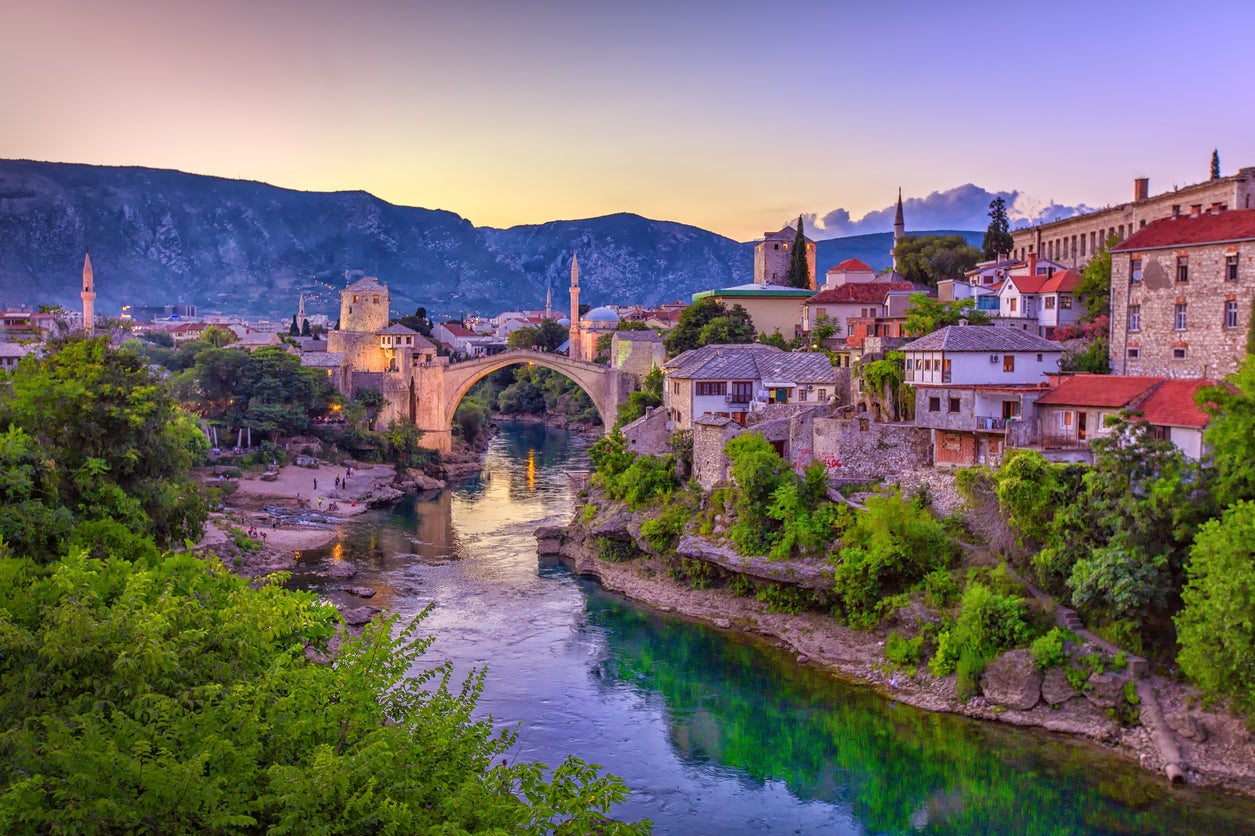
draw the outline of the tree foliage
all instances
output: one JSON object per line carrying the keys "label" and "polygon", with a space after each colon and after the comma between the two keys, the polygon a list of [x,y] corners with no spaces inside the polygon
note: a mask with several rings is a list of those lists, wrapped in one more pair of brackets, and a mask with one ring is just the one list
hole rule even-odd
{"label": "tree foliage", "polygon": [[[168,545],[198,535],[205,516],[205,506],[187,476],[189,468],[203,457],[208,445],[195,423],[177,409],[167,390],[132,350],[111,348],[104,337],[54,343],[46,357],[28,357],[10,374],[10,396],[0,402],[0,426],[6,429],[0,452],[7,494],[14,505],[0,515],[0,534],[23,554],[45,561],[54,556],[56,544],[69,533],[60,526],[42,527],[46,523],[68,519],[77,521],[113,518]],[[24,508],[28,516],[23,521],[15,508]]]}
{"label": "tree foliage", "polygon": [[663,339],[669,356],[673,357],[681,353],[709,344],[749,343],[754,341],[756,334],[751,318],[742,306],[734,305],[729,309],[713,297],[703,297],[682,311],[676,325]]}
{"label": "tree foliage", "polygon": [[556,351],[569,337],[569,331],[554,320],[545,319],[539,326],[520,328],[512,332],[506,340],[510,349],[526,349],[537,347],[545,351]]}
{"label": "tree foliage", "polygon": [[1205,442],[1212,452],[1211,463],[1216,475],[1213,490],[1216,501],[1223,508],[1244,500],[1255,500],[1255,357],[1248,355],[1235,375],[1231,376],[1226,384],[1202,388],[1197,394],[1197,404],[1210,415],[1210,421],[1205,431]]}
{"label": "tree foliage", "polygon": [[1240,501],[1229,508],[1220,519],[1210,521],[1200,529],[1191,549],[1187,583],[1182,593],[1184,605],[1176,619],[1181,650],[1178,659],[1182,669],[1194,682],[1211,694],[1230,697],[1241,710],[1255,713],[1255,502]]}
{"label": "tree foliage", "polygon": [[894,253],[899,271],[910,281],[935,287],[938,281],[946,279],[962,279],[965,272],[974,268],[980,259],[981,251],[971,245],[961,236],[908,236],[902,239],[895,248]]}
{"label": "tree foliage", "polygon": [[957,325],[964,321],[972,325],[988,325],[990,321],[988,313],[976,308],[976,299],[961,299],[949,301],[942,301],[922,293],[912,293],[909,297],[911,303],[903,328],[910,336],[919,337],[948,326]]}
{"label": "tree foliage", "polygon": [[1081,272],[1079,283],[1076,290],[1076,296],[1085,307],[1085,313],[1082,321],[1089,322],[1099,317],[1110,315],[1110,294],[1112,271],[1112,257],[1110,249],[1119,243],[1119,237],[1113,236],[1105,241],[1103,245]]}
{"label": "tree foliage", "polygon": [[629,394],[628,400],[624,403],[619,405],[615,428],[621,427],[644,416],[648,408],[661,406],[663,402],[663,392],[664,376],[661,367],[654,366],[642,381],[642,388]]}
{"label": "tree foliage", "polygon": [[810,289],[812,284],[807,254],[806,240],[803,229],[803,218],[799,215],[791,253],[790,263],[786,273],[785,284],[790,287]]}
{"label": "tree foliage", "polygon": [[[540,764],[507,762],[518,735],[470,717],[484,680],[480,671],[458,685],[448,663],[411,674],[431,640],[418,637],[418,620],[393,634],[394,621],[377,622],[344,643],[333,665],[306,661],[306,645],[324,646],[339,620],[333,608],[309,593],[293,593],[272,582],[254,590],[218,565],[187,555],[141,560],[89,557],[78,551],[42,573],[20,558],[0,557],[0,711],[6,719],[0,742],[0,827],[6,832],[271,832],[275,833],[440,832],[548,833],[569,818],[577,832],[590,832],[610,805],[626,797],[624,784],[577,760],[567,760],[549,775]],[[637,826],[608,824],[609,832],[640,832]]]}
{"label": "tree foliage", "polygon": [[1010,230],[1005,199],[1000,196],[994,199],[989,205],[989,213],[990,221],[983,240],[982,254],[986,260],[992,260],[1003,254],[1008,254],[1014,249],[1014,242]]}

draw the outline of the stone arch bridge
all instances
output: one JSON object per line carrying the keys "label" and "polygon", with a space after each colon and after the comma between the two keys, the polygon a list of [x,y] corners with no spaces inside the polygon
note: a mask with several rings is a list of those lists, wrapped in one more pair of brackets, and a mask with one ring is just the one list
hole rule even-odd
{"label": "stone arch bridge", "polygon": [[592,400],[608,433],[614,424],[619,403],[625,402],[636,382],[633,376],[603,365],[570,359],[564,355],[532,350],[516,349],[479,359],[453,363],[442,362],[413,366],[412,412],[414,423],[423,433],[420,443],[426,447],[446,452],[451,449],[453,416],[461,400],[474,384],[490,373],[511,365],[525,364],[538,366],[556,371],[576,383]]}

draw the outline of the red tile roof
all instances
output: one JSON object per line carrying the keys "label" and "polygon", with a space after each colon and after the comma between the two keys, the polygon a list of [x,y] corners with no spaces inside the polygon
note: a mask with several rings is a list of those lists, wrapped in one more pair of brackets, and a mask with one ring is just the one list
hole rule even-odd
{"label": "red tile roof", "polygon": [[1064,379],[1059,386],[1036,401],[1037,405],[1075,406],[1121,408],[1128,406],[1164,379],[1159,377],[1144,377],[1109,375],[1079,374]]}
{"label": "red tile roof", "polygon": [[446,322],[441,324],[447,332],[456,337],[471,337],[476,336],[475,332],[468,329],[463,326],[453,322]]}
{"label": "red tile roof", "polygon": [[874,272],[872,267],[856,258],[848,258],[835,266],[830,268],[828,272],[849,272],[853,271],[864,272]]}
{"label": "red tile roof", "polygon": [[1069,293],[1074,291],[1079,285],[1081,279],[1080,275],[1071,270],[1055,271],[1053,276],[1046,281],[1039,292],[1044,293]]}
{"label": "red tile roof", "polygon": [[1138,407],[1144,420],[1153,425],[1181,427],[1203,428],[1208,423],[1209,417],[1195,402],[1195,393],[1202,387],[1214,385],[1215,381],[1196,379],[1190,380],[1164,380]]}
{"label": "red tile roof", "polygon": [[1227,210],[1215,214],[1205,213],[1195,216],[1182,216],[1154,221],[1113,248],[1111,252],[1122,252],[1187,245],[1193,245],[1255,239],[1255,210]]}
{"label": "red tile roof", "polygon": [[914,291],[914,286],[909,282],[860,282],[846,284],[824,290],[806,300],[804,305],[849,303],[864,304],[882,304],[887,294],[892,291]]}

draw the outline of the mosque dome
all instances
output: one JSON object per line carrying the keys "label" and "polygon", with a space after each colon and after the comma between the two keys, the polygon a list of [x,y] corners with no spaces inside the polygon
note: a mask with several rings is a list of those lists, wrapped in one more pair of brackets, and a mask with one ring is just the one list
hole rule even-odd
{"label": "mosque dome", "polygon": [[587,321],[597,323],[618,323],[620,319],[616,312],[610,308],[602,306],[590,310],[581,318]]}

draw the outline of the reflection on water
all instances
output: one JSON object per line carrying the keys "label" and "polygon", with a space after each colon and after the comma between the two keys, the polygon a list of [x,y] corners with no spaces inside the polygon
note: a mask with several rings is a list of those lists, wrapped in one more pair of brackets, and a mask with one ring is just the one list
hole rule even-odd
{"label": "reflection on water", "polygon": [[[568,753],[599,763],[625,779],[633,793],[617,815],[654,820],[657,833],[1108,833],[1243,832],[1255,818],[1255,804],[1189,789],[1172,791],[1158,778],[1090,747],[892,704],[773,652],[706,628],[639,608],[554,564],[539,565],[532,533],[538,525],[568,520],[571,512],[570,486],[561,469],[586,467],[585,442],[542,427],[515,425],[494,440],[483,477],[428,499],[407,499],[389,513],[372,513],[328,549],[303,557],[293,582],[357,604],[342,588],[348,583],[376,588],[372,603],[411,617],[430,602],[436,605],[424,628],[437,637],[429,656],[452,661],[461,672],[486,665],[489,673],[479,712],[506,727],[522,723],[518,757],[555,763]],[[351,582],[328,580],[317,570],[341,556],[362,569]]]}

